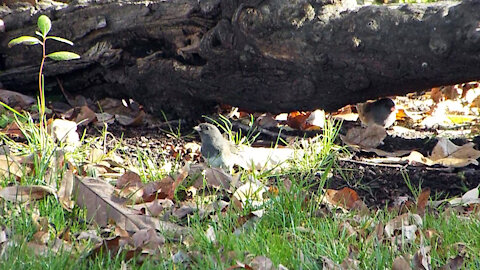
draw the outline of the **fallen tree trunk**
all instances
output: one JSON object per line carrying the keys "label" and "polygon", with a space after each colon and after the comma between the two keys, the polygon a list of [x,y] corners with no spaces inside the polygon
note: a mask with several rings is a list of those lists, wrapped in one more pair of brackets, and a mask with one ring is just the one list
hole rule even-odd
{"label": "fallen tree trunk", "polygon": [[277,112],[323,108],[331,111],[342,106],[381,96],[398,95],[439,85],[445,85],[480,79],[480,1],[423,5],[375,6],[358,7],[350,1],[324,0],[317,1],[247,0],[117,1],[77,1],[68,4],[39,2],[41,12],[29,7],[12,10],[4,8],[0,12],[6,27],[0,41],[0,82],[10,90],[24,91],[35,90],[41,47],[6,47],[9,40],[21,35],[32,35],[36,26],[36,20],[40,14],[47,14],[53,21],[52,34],[70,39],[75,43],[73,50],[50,40],[46,47],[52,51],[69,49],[82,55],[82,59],[66,62],[48,62],[45,71],[47,87],[55,88],[59,77],[67,91],[96,96],[130,97],[140,102],[150,111],[157,112],[163,111],[185,116],[197,116],[216,103],[225,103],[251,110]]}

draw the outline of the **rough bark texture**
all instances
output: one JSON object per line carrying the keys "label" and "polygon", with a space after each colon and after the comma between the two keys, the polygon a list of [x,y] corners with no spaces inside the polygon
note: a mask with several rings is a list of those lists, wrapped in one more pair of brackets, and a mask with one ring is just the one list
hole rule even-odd
{"label": "rough bark texture", "polygon": [[48,62],[45,70],[47,87],[57,88],[55,77],[60,77],[66,90],[100,96],[105,95],[131,97],[144,104],[149,111],[157,112],[164,111],[186,116],[194,116],[217,103],[225,103],[256,111],[278,112],[319,108],[333,110],[342,106],[381,96],[401,94],[430,87],[480,79],[480,0],[426,5],[368,6],[361,7],[335,0],[201,0],[155,1],[76,1],[69,4],[39,2],[37,10],[30,6],[22,8],[0,10],[7,31],[0,36],[0,82],[7,88],[20,91],[31,91],[35,90],[40,51],[40,46],[31,47],[19,46],[7,49],[8,41],[17,36],[34,33],[37,18],[41,14],[47,14],[53,21],[52,34],[68,38],[76,44],[73,48],[51,41],[47,45],[50,51],[70,49],[82,55],[82,59],[68,62]]}

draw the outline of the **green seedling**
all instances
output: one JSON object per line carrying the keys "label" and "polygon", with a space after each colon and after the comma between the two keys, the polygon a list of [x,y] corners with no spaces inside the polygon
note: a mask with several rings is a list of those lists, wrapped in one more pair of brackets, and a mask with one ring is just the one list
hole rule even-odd
{"label": "green seedling", "polygon": [[40,15],[38,19],[37,24],[39,30],[34,33],[40,37],[40,39],[36,37],[32,36],[21,36],[17,38],[11,40],[8,44],[9,48],[10,47],[20,44],[27,45],[36,45],[38,44],[42,46],[42,58],[40,66],[38,75],[39,97],[39,106],[40,126],[44,128],[45,120],[44,122],[45,108],[44,81],[43,70],[46,58],[49,58],[58,61],[64,61],[68,60],[77,59],[81,57],[77,54],[72,52],[66,51],[59,51],[46,54],[46,41],[50,39],[54,40],[71,45],[74,43],[67,39],[55,36],[48,36],[52,26],[51,21],[48,16],[44,15]]}

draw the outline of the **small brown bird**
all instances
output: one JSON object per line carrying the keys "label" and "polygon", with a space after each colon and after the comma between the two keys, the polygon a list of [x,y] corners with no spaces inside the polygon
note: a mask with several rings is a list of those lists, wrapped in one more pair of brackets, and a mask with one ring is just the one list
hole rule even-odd
{"label": "small brown bird", "polygon": [[363,125],[368,126],[374,124],[382,126],[386,128],[390,126],[395,122],[396,118],[396,109],[395,104],[393,100],[389,98],[384,98],[371,102],[360,103],[356,105],[359,117]]}

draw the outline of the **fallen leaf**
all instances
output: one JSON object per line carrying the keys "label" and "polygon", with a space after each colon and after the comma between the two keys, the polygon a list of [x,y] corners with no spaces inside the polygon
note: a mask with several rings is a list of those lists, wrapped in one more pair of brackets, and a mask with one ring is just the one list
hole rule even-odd
{"label": "fallen leaf", "polygon": [[5,128],[1,129],[1,132],[11,137],[20,138],[25,138],[25,136],[23,133],[22,129],[20,129],[20,128],[16,122],[11,122],[13,123],[8,124]]}
{"label": "fallen leaf", "polygon": [[358,195],[355,191],[347,187],[345,187],[340,190],[328,189],[326,191],[326,200],[330,203],[336,206],[339,206],[348,210],[352,209],[355,205],[357,201],[361,201],[361,200]]}
{"label": "fallen leaf", "polygon": [[341,266],[333,261],[333,260],[325,256],[321,256],[322,260],[322,264],[323,268],[321,269],[330,270],[343,270]]}
{"label": "fallen leaf", "polygon": [[392,266],[392,270],[410,270],[412,269],[409,262],[402,256],[397,256],[393,262]]}
{"label": "fallen leaf", "polygon": [[134,205],[133,208],[140,211],[145,214],[148,215],[155,217],[159,216],[161,214],[166,210],[171,209],[174,205],[173,201],[169,199],[157,199],[150,202],[139,204]]}
{"label": "fallen leaf", "polygon": [[70,170],[68,170],[64,173],[60,187],[57,193],[58,199],[61,204],[66,210],[70,211],[72,210],[74,206],[74,202],[71,197],[72,197],[73,187],[73,172]]}
{"label": "fallen leaf", "polygon": [[251,267],[256,270],[274,270],[275,268],[272,261],[267,257],[263,256],[256,256],[250,263],[250,267]]}
{"label": "fallen leaf", "polygon": [[[129,238],[119,236],[115,236],[107,239],[105,239],[104,238],[102,242],[97,244],[90,252],[88,256],[88,257],[92,257],[94,258],[101,254],[111,254],[111,256],[115,256],[126,247],[129,241]],[[127,260],[131,258],[135,255],[135,251],[130,251],[125,255],[125,259],[127,259]]]}
{"label": "fallen leaf", "polygon": [[196,174],[197,178],[193,184],[193,188],[194,187],[198,189],[213,188],[220,189],[218,188],[229,189],[230,187],[230,183],[232,180],[232,175],[225,173],[222,169],[218,168],[210,167],[212,168],[206,168],[203,172],[203,176],[200,172]]}
{"label": "fallen leaf", "polygon": [[132,236],[133,243],[135,248],[148,248],[149,250],[153,250],[157,249],[164,244],[165,244],[165,238],[161,235],[158,234],[155,229],[151,228],[147,229],[142,229],[134,233]]}
{"label": "fallen leaf", "polygon": [[101,126],[106,125],[104,124],[110,125],[114,123],[115,119],[114,115],[104,112],[100,113],[96,113],[96,118],[97,120],[96,125],[100,125]]}
{"label": "fallen leaf", "polygon": [[424,247],[426,246],[421,245],[419,249],[415,254],[412,260],[414,270],[430,270],[431,268],[431,258],[429,254],[431,247],[429,246]]}
{"label": "fallen leaf", "polygon": [[417,214],[421,215],[419,216],[424,216],[425,212],[425,208],[427,204],[428,200],[430,196],[430,190],[431,189],[427,188],[420,193],[417,199],[417,204],[416,202],[417,210]]}
{"label": "fallen leaf", "polygon": [[302,129],[302,128],[305,124],[306,121],[310,115],[310,112],[306,112],[294,111],[296,112],[291,112],[288,114],[287,121],[287,125],[295,129]]}
{"label": "fallen leaf", "polygon": [[[417,227],[423,227],[423,222],[421,217],[417,214],[405,213],[394,218],[389,221],[385,226],[385,234],[388,238],[394,236],[395,231],[399,231],[407,237],[413,237]],[[409,240],[414,240],[410,238]]]}
{"label": "fallen leaf", "polygon": [[11,107],[17,107],[17,106],[23,109],[27,109],[32,104],[36,103],[36,99],[32,97],[24,95],[20,93],[8,90],[2,89],[0,89],[0,101],[10,106]]}
{"label": "fallen leaf", "polygon": [[85,105],[80,107],[80,111],[77,116],[75,120],[76,123],[80,126],[86,126],[90,123],[96,120],[96,113],[87,106]]}
{"label": "fallen leaf", "polygon": [[30,171],[30,167],[25,165],[27,165],[24,158],[10,155],[0,155],[0,176],[5,177],[9,177],[14,176],[17,178],[23,178],[24,174],[25,173],[29,173]]}
{"label": "fallen leaf", "polygon": [[387,135],[385,128],[381,126],[377,125],[371,125],[366,128],[360,127],[352,128],[348,130],[345,136],[342,135],[340,136],[343,142],[349,145],[353,146],[357,146],[363,149],[368,149],[375,148],[381,144]]}
{"label": "fallen leaf", "polygon": [[97,243],[99,243],[103,241],[101,237],[99,236],[98,235],[96,230],[87,230],[89,231],[84,231],[80,232],[78,236],[77,235],[77,240],[85,240],[90,241],[96,244]]}
{"label": "fallen leaf", "polygon": [[460,255],[458,255],[453,258],[450,258],[445,265],[439,268],[439,270],[451,270],[464,269],[464,265],[465,265],[464,261],[464,257]]}
{"label": "fallen leaf", "polygon": [[13,186],[2,188],[0,191],[0,197],[8,201],[18,203],[22,203],[34,200],[39,200],[45,198],[46,196],[55,194],[55,190],[47,186],[35,185],[28,186]]}
{"label": "fallen leaf", "polygon": [[122,204],[126,201],[113,197],[114,187],[104,181],[93,178],[80,178],[75,176],[74,194],[76,194],[76,203],[81,207],[87,208],[87,219],[94,221],[101,226],[106,226],[111,219],[118,225],[128,231],[136,231],[143,229],[154,228],[161,231],[171,233],[178,236],[186,233],[187,229],[179,226],[175,224],[157,219],[150,216],[140,215],[134,210],[127,208]]}
{"label": "fallen leaf", "polygon": [[306,120],[306,124],[304,128],[304,130],[318,130],[324,127],[325,125],[325,112],[322,110],[316,109],[318,110],[313,111]]}
{"label": "fallen leaf", "polygon": [[144,185],[143,184],[140,177],[137,173],[131,171],[127,171],[117,180],[116,184],[116,188],[122,189],[128,187],[141,187]]}
{"label": "fallen leaf", "polygon": [[476,203],[480,203],[479,194],[480,196],[479,188],[480,186],[477,186],[477,187],[468,191],[460,198],[455,198],[451,199],[448,201],[450,205],[454,206],[459,205]]}
{"label": "fallen leaf", "polygon": [[267,192],[268,190],[264,185],[258,182],[252,182],[250,181],[241,186],[234,192],[233,196],[241,202],[242,202],[242,206],[248,205],[249,204],[253,206],[258,206],[262,205],[265,200],[263,197],[263,193]]}
{"label": "fallen leaf", "polygon": [[265,128],[270,128],[277,127],[278,123],[275,119],[273,115],[269,113],[265,113],[256,118],[255,123],[259,126]]}
{"label": "fallen leaf", "polygon": [[172,192],[174,181],[173,177],[167,176],[160,181],[150,182],[144,185],[143,190],[143,196],[142,198],[144,202],[150,202],[156,199],[164,199],[168,197],[173,191]]}
{"label": "fallen leaf", "polygon": [[140,111],[135,117],[131,117],[126,115],[115,115],[115,118],[121,125],[126,126],[139,126],[143,125],[145,116],[147,114],[143,111]]}

